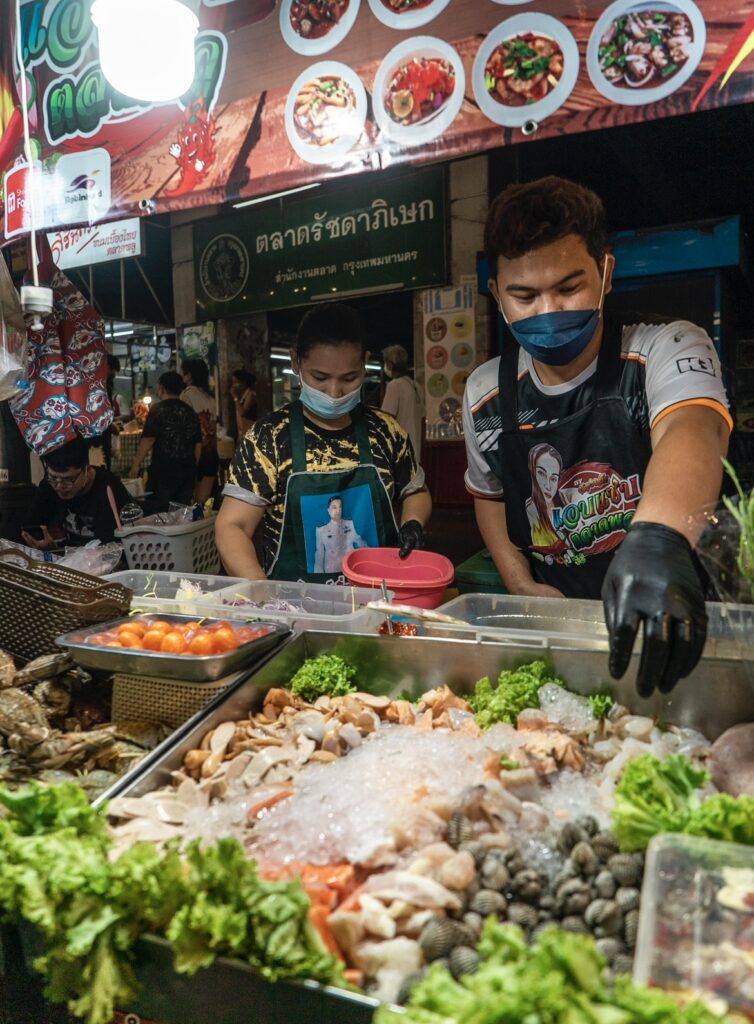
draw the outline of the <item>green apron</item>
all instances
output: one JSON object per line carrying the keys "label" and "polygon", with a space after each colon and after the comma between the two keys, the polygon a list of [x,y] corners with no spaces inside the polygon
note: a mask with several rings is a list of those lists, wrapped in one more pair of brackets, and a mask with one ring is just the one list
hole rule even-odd
{"label": "green apron", "polygon": [[271,579],[327,583],[346,583],[342,570],[342,559],[349,551],[360,547],[395,546],[398,539],[398,530],[390,497],[374,463],[362,405],[357,406],[351,414],[359,453],[359,464],[351,469],[319,472],[307,471],[303,406],[299,400],[289,406],[289,424],[292,454],[292,471],[287,483],[282,527],[277,551],[267,577]]}

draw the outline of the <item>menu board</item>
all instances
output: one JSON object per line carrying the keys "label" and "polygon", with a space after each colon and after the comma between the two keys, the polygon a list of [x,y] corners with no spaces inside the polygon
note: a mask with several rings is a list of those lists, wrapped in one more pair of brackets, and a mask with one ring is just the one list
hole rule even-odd
{"label": "menu board", "polygon": [[462,432],[462,400],[467,378],[476,365],[476,342],[474,309],[476,294],[473,284],[467,283],[460,286],[427,290],[423,294],[423,322],[426,428],[428,439],[459,437]]}
{"label": "menu board", "polygon": [[[164,104],[137,101],[115,92],[100,70],[97,31],[90,18],[91,0],[31,0],[23,5],[21,46],[28,80],[38,226],[54,227],[240,200],[312,184],[327,178],[455,157],[548,136],[594,130],[751,101],[754,96],[754,0],[616,0],[612,2],[552,0],[328,0],[196,0],[200,25],[195,45],[196,78],[185,95]],[[0,173],[4,172],[5,238],[28,231],[29,174],[24,159],[13,17],[0,22]]]}

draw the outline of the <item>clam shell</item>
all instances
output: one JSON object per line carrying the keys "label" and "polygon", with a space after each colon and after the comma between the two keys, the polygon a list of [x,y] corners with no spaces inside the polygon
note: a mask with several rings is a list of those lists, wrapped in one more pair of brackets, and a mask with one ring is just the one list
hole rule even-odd
{"label": "clam shell", "polygon": [[589,904],[584,914],[584,918],[587,925],[591,928],[598,926],[604,926],[605,922],[619,914],[619,909],[616,903],[612,900],[598,898]]}
{"label": "clam shell", "polygon": [[446,838],[449,845],[456,849],[463,843],[474,839],[474,830],[471,822],[461,811],[454,811],[448,822],[446,830]]}
{"label": "clam shell", "polygon": [[640,893],[638,889],[634,887],[620,887],[615,891],[614,900],[624,914],[633,910],[638,910],[640,902]]}
{"label": "clam shell", "polygon": [[419,943],[427,961],[431,962],[448,955],[455,946],[464,943],[468,943],[469,937],[467,930],[457,922],[441,915],[433,915],[425,925],[419,938]]}
{"label": "clam shell", "polygon": [[543,887],[543,883],[537,871],[532,869],[524,869],[516,874],[512,880],[511,887],[513,890],[521,899],[529,901],[538,899],[542,892]]}
{"label": "clam shell", "polygon": [[557,848],[564,856],[568,856],[576,845],[581,842],[588,842],[590,836],[581,826],[574,822],[568,822],[563,826],[557,840]]}
{"label": "clam shell", "polygon": [[478,840],[473,839],[461,843],[458,848],[459,852],[464,851],[470,853],[474,860],[476,866],[479,867],[488,855],[488,848]]}
{"label": "clam shell", "polygon": [[474,973],[478,968],[480,960],[479,954],[472,947],[460,945],[455,947],[451,952],[449,958],[449,965],[452,975],[457,979],[463,975]]}
{"label": "clam shell", "polygon": [[603,831],[596,833],[591,840],[591,844],[600,861],[604,863],[608,861],[610,857],[618,853],[619,849],[618,843],[612,833]]}
{"label": "clam shell", "polygon": [[597,875],[593,883],[597,896],[606,899],[611,899],[615,895],[617,888],[617,883],[613,875],[610,871],[602,869]]}
{"label": "clam shell", "polygon": [[471,900],[469,906],[469,910],[479,914],[483,917],[493,914],[502,914],[508,904],[505,897],[495,890],[489,889],[480,889]]}
{"label": "clam shell", "polygon": [[484,919],[478,912],[468,911],[463,915],[462,922],[465,928],[468,930],[475,942],[480,938]]}
{"label": "clam shell", "polygon": [[582,917],[574,915],[565,917],[560,921],[560,926],[563,930],[587,935],[589,930]]}
{"label": "clam shell", "polygon": [[627,945],[631,950],[635,947],[638,932],[639,920],[639,909],[634,909],[629,911],[625,914],[623,934]]}
{"label": "clam shell", "polygon": [[404,1005],[408,1000],[414,986],[424,977],[425,971],[421,970],[405,975],[400,984],[396,998],[396,1002],[400,1005]]}
{"label": "clam shell", "polygon": [[636,886],[640,880],[641,874],[641,868],[638,862],[632,855],[619,853],[610,857],[607,862],[607,868],[614,876],[619,886]]}
{"label": "clam shell", "polygon": [[627,975],[632,973],[634,960],[633,955],[626,953],[619,953],[613,958],[611,965],[613,972],[617,975],[622,974]]}
{"label": "clam shell", "polygon": [[502,851],[492,850],[487,853],[482,863],[480,871],[480,881],[485,888],[501,891],[507,886],[511,877]]}
{"label": "clam shell", "polygon": [[570,856],[570,860],[577,865],[583,875],[596,875],[599,869],[599,861],[590,843],[583,841],[576,844],[571,851]]}
{"label": "clam shell", "polygon": [[530,904],[513,902],[508,905],[508,920],[513,924],[515,924],[525,929],[531,929],[537,926],[539,922],[538,912]]}
{"label": "clam shell", "polygon": [[575,824],[586,832],[589,837],[592,837],[599,832],[599,824],[593,816],[589,815],[585,815],[575,819]]}
{"label": "clam shell", "polygon": [[603,956],[611,963],[618,954],[625,952],[625,946],[620,940],[614,937],[607,937],[596,940],[596,947],[599,953]]}

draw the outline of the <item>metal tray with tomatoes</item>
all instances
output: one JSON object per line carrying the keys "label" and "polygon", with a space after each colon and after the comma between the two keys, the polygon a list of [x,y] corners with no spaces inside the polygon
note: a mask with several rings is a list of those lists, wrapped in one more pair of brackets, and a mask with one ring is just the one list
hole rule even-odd
{"label": "metal tray with tomatoes", "polygon": [[211,682],[250,666],[264,653],[281,642],[291,631],[286,625],[276,622],[252,621],[247,623],[192,616],[153,613],[132,615],[107,623],[79,629],[58,637],[56,642],[67,649],[78,664],[84,667],[119,673],[166,678],[188,682]]}

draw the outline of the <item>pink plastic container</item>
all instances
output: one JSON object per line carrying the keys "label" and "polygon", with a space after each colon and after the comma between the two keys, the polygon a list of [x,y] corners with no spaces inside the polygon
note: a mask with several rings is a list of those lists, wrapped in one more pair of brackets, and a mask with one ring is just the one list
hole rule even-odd
{"label": "pink plastic container", "polygon": [[449,559],[439,554],[421,550],[413,550],[406,559],[399,559],[399,548],[362,548],[350,552],[343,560],[343,571],[350,583],[360,586],[379,587],[384,579],[387,589],[395,592],[395,602],[423,608],[436,608],[441,604],[444,592],[454,577],[454,568]]}

